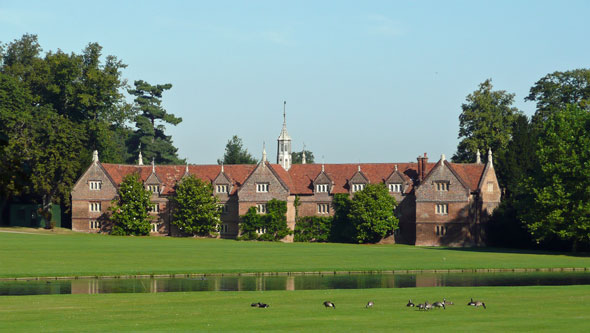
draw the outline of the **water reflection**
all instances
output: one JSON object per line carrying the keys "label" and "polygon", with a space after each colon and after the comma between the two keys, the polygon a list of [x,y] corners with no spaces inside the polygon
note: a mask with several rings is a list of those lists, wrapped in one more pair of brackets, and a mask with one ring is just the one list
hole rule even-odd
{"label": "water reflection", "polygon": [[428,287],[447,286],[513,286],[590,284],[590,272],[525,272],[523,273],[430,273],[408,274],[343,274],[271,276],[209,276],[189,278],[146,278],[124,279],[96,279],[29,281],[0,281],[0,295],[78,294],[119,293],[144,293],[210,291],[246,291],[291,290],[348,289]]}

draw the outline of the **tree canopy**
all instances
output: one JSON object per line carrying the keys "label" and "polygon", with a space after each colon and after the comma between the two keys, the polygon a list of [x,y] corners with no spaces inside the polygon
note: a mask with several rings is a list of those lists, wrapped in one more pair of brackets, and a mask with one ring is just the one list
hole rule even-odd
{"label": "tree canopy", "polygon": [[360,243],[376,243],[388,235],[393,234],[394,230],[398,228],[399,221],[394,213],[397,204],[395,200],[389,193],[387,187],[383,184],[367,184],[364,189],[355,193],[351,203],[350,209],[348,216],[356,230],[356,240]]}
{"label": "tree canopy", "polygon": [[111,234],[116,235],[149,235],[151,227],[151,219],[149,215],[149,209],[152,204],[150,198],[152,193],[144,188],[144,186],[140,179],[138,174],[132,174],[125,177],[119,187],[118,192],[118,197],[114,199],[110,208],[112,212],[111,218],[113,225]]}
{"label": "tree canopy", "polygon": [[174,219],[172,221],[181,231],[192,235],[207,236],[214,234],[220,221],[220,208],[217,197],[213,195],[213,188],[211,184],[204,182],[200,179],[190,175],[183,178],[178,184],[175,189],[175,193],[172,198]]}
{"label": "tree canopy", "polygon": [[303,151],[304,153],[305,151],[306,160],[306,164],[313,164],[315,161],[313,152],[312,152],[308,150],[303,150],[299,152],[293,152],[292,155],[292,164],[302,164]]}
{"label": "tree canopy", "polygon": [[225,153],[222,159],[217,160],[218,164],[254,164],[258,163],[257,159],[252,156],[243,146],[242,140],[235,134],[227,143],[225,149]]}

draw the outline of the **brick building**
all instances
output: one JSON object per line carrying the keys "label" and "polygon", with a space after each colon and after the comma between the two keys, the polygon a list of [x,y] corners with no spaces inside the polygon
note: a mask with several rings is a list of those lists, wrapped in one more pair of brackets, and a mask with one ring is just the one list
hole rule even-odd
{"label": "brick building", "polygon": [[[400,228],[395,237],[396,242],[419,245],[448,245],[453,246],[480,245],[485,242],[484,226],[490,214],[500,204],[500,190],[493,166],[492,152],[488,151],[488,160],[483,164],[478,151],[476,163],[461,164],[448,162],[443,154],[436,163],[429,162],[426,154],[418,157],[416,163],[305,164],[305,155],[302,164],[291,164],[291,141],[284,121],[277,147],[277,165],[267,162],[265,151],[260,163],[256,165],[169,165],[163,166],[143,165],[141,154],[137,165],[125,165],[101,163],[95,151],[93,162],[72,189],[72,230],[86,232],[108,232],[111,227],[108,216],[108,209],[124,176],[137,172],[147,188],[153,191],[151,213],[155,218],[151,228],[154,235],[175,235],[177,231],[171,223],[172,214],[168,204],[176,183],[188,173],[211,183],[224,208],[221,217],[220,236],[224,238],[235,238],[239,232],[239,216],[245,214],[252,205],[262,212],[266,211],[266,202],[272,199],[287,201],[287,223],[292,230],[295,226],[295,212],[294,201],[297,195],[300,199],[299,216],[333,216],[332,200],[335,193],[347,193],[352,195],[370,183],[384,183],[399,204],[396,213],[400,220]],[[284,241],[293,241],[291,236]]]}

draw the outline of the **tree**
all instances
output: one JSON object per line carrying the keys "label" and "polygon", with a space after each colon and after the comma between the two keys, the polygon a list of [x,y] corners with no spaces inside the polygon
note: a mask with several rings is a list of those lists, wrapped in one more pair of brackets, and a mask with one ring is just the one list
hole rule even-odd
{"label": "tree", "polygon": [[350,211],[348,216],[356,230],[356,240],[360,243],[373,243],[377,242],[388,235],[392,234],[394,230],[398,228],[399,221],[394,213],[397,204],[394,197],[390,196],[387,187],[383,184],[367,184],[364,189],[355,193],[351,203]]}
{"label": "tree", "polygon": [[222,159],[218,159],[217,162],[219,164],[255,164],[259,162],[254,158],[243,146],[242,140],[235,134],[226,144],[225,153]]}
{"label": "tree", "polygon": [[172,199],[174,210],[172,223],[178,226],[182,231],[193,235],[208,236],[216,232],[216,228],[220,221],[220,210],[219,201],[217,197],[213,195],[213,188],[211,184],[203,182],[202,180],[190,175],[181,180],[181,181],[176,187],[174,196]]}
{"label": "tree", "polygon": [[240,239],[249,240],[278,241],[284,238],[292,232],[288,227],[286,220],[287,205],[285,201],[273,199],[267,202],[267,210],[266,214],[259,214],[255,207],[250,207],[247,213],[243,216],[240,217],[242,221],[240,225],[241,233]]}
{"label": "tree", "polygon": [[517,115],[522,113],[512,106],[514,99],[514,94],[510,94],[505,91],[492,91],[493,86],[490,78],[479,85],[479,89],[468,95],[466,99],[467,103],[461,104],[462,112],[459,117],[460,125],[458,138],[461,140],[457,147],[457,151],[451,159],[455,162],[474,162],[476,158],[476,150],[486,151],[491,148],[496,153],[500,153],[504,151],[510,139],[513,125]]}
{"label": "tree", "polygon": [[580,243],[590,244],[590,131],[590,113],[575,105],[568,105],[564,110],[552,112],[544,123],[538,139],[536,153],[538,160],[539,166],[526,183],[526,188],[532,196],[532,200],[523,216],[524,221],[528,226],[530,232],[537,241],[547,240],[554,236],[572,243],[572,251],[576,251]]}
{"label": "tree", "polygon": [[132,138],[132,142],[136,148],[133,155],[136,156],[139,149],[139,144],[141,144],[142,154],[148,160],[154,159],[157,164],[183,164],[184,160],[179,159],[177,155],[177,148],[174,147],[170,136],[165,135],[165,126],[157,123],[161,122],[178,125],[183,119],[170,114],[161,106],[162,93],[166,90],[170,90],[172,84],[152,85],[142,80],[134,81],[135,89],[127,90],[131,95],[135,96],[135,109],[138,114],[135,119],[137,129]]}
{"label": "tree", "polygon": [[326,216],[304,216],[298,218],[296,224],[294,232],[294,242],[325,242],[329,241],[330,234],[333,218]]}
{"label": "tree", "polygon": [[151,205],[150,197],[152,193],[144,188],[144,186],[140,179],[138,174],[132,174],[125,177],[119,187],[118,193],[118,197],[114,199],[110,208],[112,212],[111,220],[113,221],[113,226],[111,234],[116,235],[149,235],[151,222],[148,210]]}
{"label": "tree", "polygon": [[336,193],[333,198],[332,205],[334,209],[334,214],[329,237],[330,241],[335,242],[354,243],[356,239],[356,231],[354,226],[349,219],[349,215],[352,202],[349,195],[344,193]]}
{"label": "tree", "polygon": [[538,125],[548,119],[551,114],[565,109],[568,104],[577,105],[586,110],[590,110],[590,69],[577,69],[564,72],[557,71],[547,75],[542,78],[530,89],[530,93],[524,100],[537,102],[537,110],[533,117],[533,123]]}
{"label": "tree", "polygon": [[313,152],[312,152],[308,150],[303,150],[300,152],[293,152],[292,155],[292,164],[302,164],[302,160],[303,152],[305,152],[306,160],[306,164],[313,164],[314,162],[314,157]]}

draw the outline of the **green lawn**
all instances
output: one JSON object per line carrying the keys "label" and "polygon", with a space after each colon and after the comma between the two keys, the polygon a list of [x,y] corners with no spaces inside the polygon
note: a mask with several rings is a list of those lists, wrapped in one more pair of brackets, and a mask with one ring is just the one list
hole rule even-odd
{"label": "green lawn", "polygon": [[[486,332],[539,331],[580,332],[587,331],[590,318],[590,286],[545,287],[492,287],[460,288],[456,287],[388,289],[243,292],[208,292],[141,294],[56,295],[36,296],[0,296],[0,331],[14,332],[145,331],[336,331],[410,331],[450,332],[465,331]],[[405,306],[409,298],[419,302],[442,300],[443,296],[456,303],[445,310],[418,311]],[[465,306],[471,297],[486,302],[487,309]],[[250,303],[260,301],[271,305],[268,309],[251,308]],[[336,305],[336,309],[325,309],[321,303],[331,299]],[[374,301],[375,307],[367,310],[364,306],[370,300]]]}
{"label": "green lawn", "polygon": [[[488,248],[476,249],[426,248],[402,245],[368,245],[334,244],[246,242],[230,240],[159,237],[119,237],[104,235],[50,232],[34,234],[0,232],[0,277],[70,276],[147,274],[196,273],[280,272],[398,270],[413,269],[449,269],[590,267],[589,255],[575,256],[568,254],[552,253],[522,252]],[[26,231],[26,229],[3,228],[4,231]]]}

